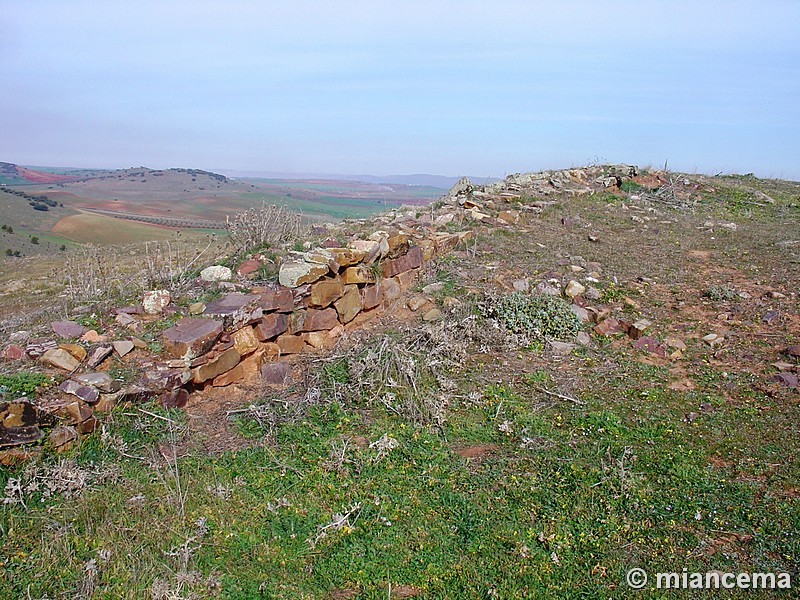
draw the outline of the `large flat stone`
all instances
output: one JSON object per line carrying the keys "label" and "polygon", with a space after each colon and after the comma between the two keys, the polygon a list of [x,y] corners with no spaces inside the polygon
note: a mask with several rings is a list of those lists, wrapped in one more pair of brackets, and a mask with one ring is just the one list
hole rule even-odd
{"label": "large flat stone", "polygon": [[311,290],[308,299],[309,306],[323,308],[328,306],[341,297],[344,291],[344,286],[338,277],[319,280],[311,286]]}
{"label": "large flat stone", "polygon": [[347,292],[338,300],[334,304],[339,320],[343,323],[348,323],[359,313],[362,307],[360,294],[356,285],[348,286]]}
{"label": "large flat stone", "polygon": [[79,367],[79,361],[66,350],[62,348],[48,349],[41,357],[40,360],[46,364],[66,371],[73,371]]}
{"label": "large flat stone", "polygon": [[259,297],[259,304],[262,309],[266,311],[291,312],[294,307],[294,297],[291,290],[285,287],[277,287],[279,288],[270,289],[261,293]]}
{"label": "large flat stone", "polygon": [[362,303],[364,310],[369,310],[379,305],[383,299],[383,293],[381,284],[369,285],[364,287],[361,291],[362,299]]}
{"label": "large flat stone", "polygon": [[213,317],[221,318],[225,329],[229,331],[234,331],[260,317],[263,310],[260,305],[261,296],[257,294],[245,294],[234,292],[212,301],[207,304],[204,314]]}
{"label": "large flat stone", "polygon": [[271,313],[263,316],[260,321],[256,324],[254,331],[257,338],[263,342],[271,339],[285,332],[288,328],[288,320],[286,314],[276,313]]}
{"label": "large flat stone", "polygon": [[184,318],[177,321],[175,326],[164,331],[163,336],[166,351],[178,358],[186,357],[193,358],[202,355],[210,349],[222,333],[224,324],[216,320],[195,318]]}
{"label": "large flat stone", "polygon": [[338,323],[338,316],[337,311],[333,308],[326,308],[321,310],[313,309],[307,309],[306,311],[293,315],[292,328],[292,333],[327,330],[334,328]]}
{"label": "large flat stone", "polygon": [[214,378],[234,368],[240,362],[241,356],[235,348],[230,348],[205,364],[204,364],[192,370],[194,383],[201,383]]}
{"label": "large flat stone", "polygon": [[259,348],[259,340],[252,327],[244,327],[233,334],[233,341],[235,349],[243,356],[248,355],[255,351]]}
{"label": "large flat stone", "polygon": [[280,284],[291,288],[307,283],[313,283],[328,273],[330,269],[327,264],[320,264],[297,260],[289,260],[282,264],[279,271],[279,280]]}
{"label": "large flat stone", "polygon": [[377,279],[376,273],[368,265],[355,265],[357,266],[348,267],[342,274],[342,280],[344,284],[354,284],[375,283]]}
{"label": "large flat stone", "polygon": [[414,246],[409,249],[407,253],[396,258],[390,258],[383,261],[382,265],[384,277],[389,278],[421,266],[423,261],[423,256],[422,249],[418,246]]}
{"label": "large flat stone", "polygon": [[59,337],[68,338],[78,338],[84,334],[88,329],[80,324],[73,321],[58,321],[50,323],[51,328]]}
{"label": "large flat stone", "polygon": [[280,354],[295,354],[301,352],[305,346],[305,341],[301,336],[297,335],[284,334],[280,336],[275,340],[280,349]]}

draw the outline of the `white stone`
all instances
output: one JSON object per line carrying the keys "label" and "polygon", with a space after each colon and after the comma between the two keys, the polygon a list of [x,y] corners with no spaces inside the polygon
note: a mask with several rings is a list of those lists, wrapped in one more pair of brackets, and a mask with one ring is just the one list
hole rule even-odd
{"label": "white stone", "polygon": [[220,265],[213,265],[215,266],[210,266],[202,270],[199,277],[204,281],[212,282],[229,281],[232,277],[232,272],[230,268]]}

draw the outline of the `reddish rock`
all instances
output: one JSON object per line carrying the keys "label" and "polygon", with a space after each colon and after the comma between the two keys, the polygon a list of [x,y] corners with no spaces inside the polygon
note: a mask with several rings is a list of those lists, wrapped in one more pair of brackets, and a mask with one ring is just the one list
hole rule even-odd
{"label": "reddish rock", "polygon": [[311,332],[303,333],[302,336],[306,343],[314,348],[323,350],[332,348],[335,342],[334,338],[331,337],[328,332],[320,331],[316,332]]}
{"label": "reddish rock", "polygon": [[65,451],[78,437],[78,433],[74,426],[60,426],[52,429],[48,437],[49,441],[53,449],[57,451]]}
{"label": "reddish rock", "polygon": [[283,287],[276,287],[276,288],[263,292],[259,296],[259,306],[266,311],[291,312],[294,308],[294,297],[290,288]]}
{"label": "reddish rock", "polygon": [[20,346],[14,344],[10,344],[4,348],[0,354],[0,358],[8,360],[22,360],[25,356],[25,350]]}
{"label": "reddish rock", "polygon": [[666,358],[666,352],[664,346],[656,339],[650,336],[643,336],[633,342],[633,347],[639,349],[646,351],[662,358]]}
{"label": "reddish rock", "polygon": [[202,383],[234,368],[239,362],[241,357],[235,348],[229,348],[212,360],[192,370],[194,383]]}
{"label": "reddish rock", "polygon": [[[356,285],[348,286],[347,292],[338,300],[334,304],[339,320],[343,323],[348,323],[362,310],[361,300],[361,296]],[[331,327],[324,329],[333,329]]]}
{"label": "reddish rock", "polygon": [[85,333],[81,336],[80,341],[93,343],[104,342],[108,340],[108,337],[104,335],[100,335],[96,330],[91,329]]}
{"label": "reddish rock", "polygon": [[392,280],[396,281],[402,290],[410,289],[414,284],[416,282],[419,270],[417,269],[413,269],[408,271],[401,273],[392,278]]}
{"label": "reddish rock", "polygon": [[45,434],[36,424],[31,426],[9,427],[0,427],[0,448],[4,448],[32,443],[42,439]]}
{"label": "reddish rock", "polygon": [[277,385],[281,386],[285,384],[289,376],[289,365],[284,361],[277,361],[263,364],[261,367],[261,376],[264,383],[271,385]]}
{"label": "reddish rock", "polygon": [[223,387],[241,381],[251,381],[257,378],[264,354],[264,351],[259,351],[245,359],[235,367],[229,371],[220,375],[213,380],[212,385],[216,387]]}
{"label": "reddish rock", "polygon": [[240,264],[237,269],[237,273],[244,276],[250,275],[256,271],[260,268],[262,264],[259,260],[255,259],[249,259]]}
{"label": "reddish rock", "polygon": [[184,318],[177,321],[175,326],[164,331],[163,336],[166,350],[173,356],[180,358],[187,355],[191,358],[201,355],[208,351],[224,330],[221,322],[209,319],[193,318]]}
{"label": "reddish rock", "polygon": [[84,334],[87,330],[87,328],[73,321],[57,321],[50,323],[51,328],[59,337],[68,338],[78,338]]}
{"label": "reddish rock", "polygon": [[237,331],[233,334],[233,342],[234,346],[241,356],[245,356],[250,354],[259,348],[259,340],[252,327],[247,326]]}
{"label": "reddish rock", "polygon": [[349,267],[342,273],[342,282],[345,284],[352,284],[375,283],[377,279],[375,271],[367,265],[358,265]]}
{"label": "reddish rock", "polygon": [[388,278],[403,273],[421,266],[423,261],[423,256],[422,249],[418,246],[414,246],[409,249],[407,253],[399,257],[386,259],[382,264],[384,277]]}
{"label": "reddish rock", "polygon": [[293,333],[298,333],[306,331],[313,331],[330,330],[338,324],[338,318],[337,311],[333,308],[326,308],[321,310],[311,309],[291,315],[293,316],[291,329]]}
{"label": "reddish rock", "polygon": [[188,391],[182,388],[178,388],[165,392],[160,396],[159,401],[164,408],[184,408],[188,402],[189,396]]}
{"label": "reddish rock", "polygon": [[594,328],[595,333],[599,335],[607,336],[611,335],[620,331],[621,327],[619,321],[613,317],[609,317],[597,324]]}
{"label": "reddish rock", "polygon": [[783,349],[783,353],[789,356],[796,358],[800,358],[800,344],[796,344]]}
{"label": "reddish rock", "polygon": [[7,448],[1,451],[0,452],[0,465],[12,467],[20,465],[41,455],[41,448],[37,447],[38,448]]}
{"label": "reddish rock", "polygon": [[254,331],[255,335],[262,342],[273,338],[285,332],[288,328],[288,320],[286,314],[276,313],[271,313],[263,316],[260,321],[256,324]]}
{"label": "reddish rock", "polygon": [[103,362],[113,351],[113,347],[110,345],[102,345],[95,348],[90,352],[88,353],[87,364],[88,368],[93,369]]}
{"label": "reddish rock", "polygon": [[280,336],[275,340],[280,350],[281,354],[295,354],[301,352],[305,346],[305,342],[301,336],[297,335],[284,334]]}
{"label": "reddish rock", "polygon": [[365,287],[361,290],[362,300],[362,304],[365,311],[376,307],[383,301],[383,294],[381,284],[377,285],[370,285]]}
{"label": "reddish rock", "polygon": [[59,389],[64,392],[75,396],[87,403],[91,404],[96,402],[99,398],[99,392],[97,388],[91,386],[83,385],[76,381],[70,380],[65,380],[59,385]]}
{"label": "reddish rock", "polygon": [[380,284],[384,300],[393,300],[398,298],[402,295],[402,291],[401,287],[396,280],[391,278],[382,280]]}
{"label": "reddish rock", "polygon": [[134,348],[134,343],[129,340],[120,340],[112,342],[112,346],[114,350],[118,356],[122,357],[126,355],[131,352]]}
{"label": "reddish rock", "polygon": [[782,372],[775,375],[775,380],[787,387],[794,388],[798,387],[798,377],[796,374],[788,372]]}
{"label": "reddish rock", "polygon": [[312,285],[308,301],[309,306],[323,308],[328,306],[341,297],[344,291],[344,287],[341,280],[334,278],[324,279],[317,282]]}

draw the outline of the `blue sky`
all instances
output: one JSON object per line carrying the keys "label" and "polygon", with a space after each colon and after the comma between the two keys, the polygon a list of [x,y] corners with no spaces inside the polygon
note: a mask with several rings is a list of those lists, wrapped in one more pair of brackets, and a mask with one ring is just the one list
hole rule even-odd
{"label": "blue sky", "polygon": [[118,167],[138,166],[271,171],[388,174],[413,173],[489,176],[602,161],[660,165],[691,172],[752,172],[764,176],[800,179],[800,2],[794,0],[749,2],[702,0],[578,2],[489,1],[245,1],[162,0],[157,2],[0,0],[0,160],[32,165]]}

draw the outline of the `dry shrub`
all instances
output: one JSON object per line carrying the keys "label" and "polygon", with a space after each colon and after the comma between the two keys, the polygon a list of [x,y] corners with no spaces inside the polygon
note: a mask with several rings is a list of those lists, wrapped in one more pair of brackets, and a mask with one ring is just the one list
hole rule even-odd
{"label": "dry shrub", "polygon": [[446,419],[446,409],[458,386],[448,374],[464,355],[464,348],[440,326],[430,325],[420,329],[407,327],[395,331],[372,335],[359,331],[340,344],[338,351],[325,360],[316,374],[317,385],[329,400],[335,400],[344,406],[365,405],[370,407],[379,406],[417,425],[442,425]]}
{"label": "dry shrub", "polygon": [[226,228],[230,241],[238,252],[242,253],[250,250],[276,246],[299,238],[301,233],[301,215],[284,206],[268,205],[264,203],[261,208],[251,208],[243,212],[235,214],[232,218],[226,217]]}
{"label": "dry shrub", "polygon": [[204,259],[219,251],[214,236],[210,236],[205,242],[199,244],[195,241],[178,241],[146,242],[142,246],[118,247],[84,247],[67,255],[63,276],[65,296],[72,302],[98,302],[136,297],[146,290],[163,288],[175,293],[181,291],[192,281]]}

